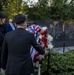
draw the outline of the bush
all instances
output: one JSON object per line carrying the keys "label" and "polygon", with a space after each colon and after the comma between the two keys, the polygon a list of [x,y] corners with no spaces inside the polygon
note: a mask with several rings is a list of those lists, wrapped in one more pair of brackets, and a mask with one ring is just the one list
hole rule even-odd
{"label": "bush", "polygon": [[[74,75],[74,51],[73,50],[65,53],[63,53],[63,54],[51,51],[50,52],[51,56],[50,57],[50,62],[49,71],[49,75]],[[41,67],[41,71],[42,75],[46,75],[47,71],[47,63],[48,59],[47,58],[49,57],[45,56],[44,60],[43,58],[43,63]]]}

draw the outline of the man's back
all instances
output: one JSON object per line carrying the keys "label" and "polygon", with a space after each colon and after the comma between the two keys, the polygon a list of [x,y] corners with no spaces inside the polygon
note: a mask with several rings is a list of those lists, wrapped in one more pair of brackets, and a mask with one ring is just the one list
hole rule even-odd
{"label": "man's back", "polygon": [[[14,31],[9,32],[6,36],[6,40],[8,47],[8,57],[6,69],[7,74],[17,74],[15,73],[20,74],[20,72],[23,73],[23,70],[26,75],[26,72],[30,74],[30,71],[31,67],[34,67],[32,65],[32,61],[30,55],[30,50],[31,42],[31,38],[30,33],[25,30],[21,28],[19,28]],[[11,66],[9,66],[10,63]],[[12,65],[12,69],[11,67]],[[29,67],[30,69],[28,69]],[[11,69],[11,73],[10,71]]]}
{"label": "man's back", "polygon": [[[24,74],[28,75],[26,74],[33,74],[34,73],[33,69],[34,71],[32,61],[30,53],[30,48],[32,44],[36,49],[37,50],[42,54],[44,54],[44,49],[42,52],[42,49],[36,42],[34,37],[32,33],[29,32],[22,28],[17,28],[17,29],[6,34],[5,39],[3,44],[3,48],[2,52],[3,50],[2,54],[3,52],[2,57],[2,68],[4,68],[5,69],[6,67],[6,74],[18,74],[19,75]],[[7,55],[4,55],[5,51]],[[7,60],[7,65],[6,62],[6,58]]]}
{"label": "man's back", "polygon": [[[25,55],[29,53],[30,53],[30,49],[31,43],[32,38],[31,33],[30,33],[24,29],[23,28],[19,28],[14,31],[9,32],[6,36],[6,38],[8,46],[8,51],[12,54],[13,52],[14,55],[18,55],[19,52],[19,55],[22,54],[26,53],[25,54]],[[18,50],[17,51],[17,49],[18,49]]]}

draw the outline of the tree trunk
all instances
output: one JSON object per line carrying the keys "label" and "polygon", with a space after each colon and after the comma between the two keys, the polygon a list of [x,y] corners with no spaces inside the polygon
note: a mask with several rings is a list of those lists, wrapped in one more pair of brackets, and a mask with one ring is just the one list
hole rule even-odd
{"label": "tree trunk", "polygon": [[0,0],[0,11],[2,11],[2,1]]}

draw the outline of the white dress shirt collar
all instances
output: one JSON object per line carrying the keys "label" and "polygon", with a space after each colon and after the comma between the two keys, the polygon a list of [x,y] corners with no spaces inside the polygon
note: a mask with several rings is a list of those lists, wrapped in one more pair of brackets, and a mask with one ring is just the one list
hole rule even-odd
{"label": "white dress shirt collar", "polygon": [[17,26],[17,28],[25,28],[22,26]]}

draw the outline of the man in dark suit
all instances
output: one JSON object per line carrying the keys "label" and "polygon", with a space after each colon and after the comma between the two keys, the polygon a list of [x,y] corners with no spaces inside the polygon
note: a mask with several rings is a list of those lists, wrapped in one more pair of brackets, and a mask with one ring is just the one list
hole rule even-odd
{"label": "man in dark suit", "polygon": [[4,37],[2,33],[0,31],[0,75],[1,73],[1,58],[2,46],[3,41]]}
{"label": "man in dark suit", "polygon": [[16,30],[12,31],[7,33],[4,40],[2,50],[2,57],[1,62],[2,60],[1,64],[2,62],[2,69],[5,69],[6,71],[6,75],[34,75],[34,71],[32,59],[30,53],[30,49],[31,45],[41,54],[46,54],[49,52],[44,50],[43,50],[41,46],[38,44],[37,43],[35,38],[33,34],[25,30],[24,27],[26,27],[27,23],[26,25],[26,19],[25,15],[21,14],[19,14],[15,16],[14,20],[16,24],[17,28]]}
{"label": "man in dark suit", "polygon": [[6,33],[6,29],[5,20],[5,14],[4,13],[0,11],[0,75],[1,73],[1,58],[2,46],[3,41],[5,33]]}

